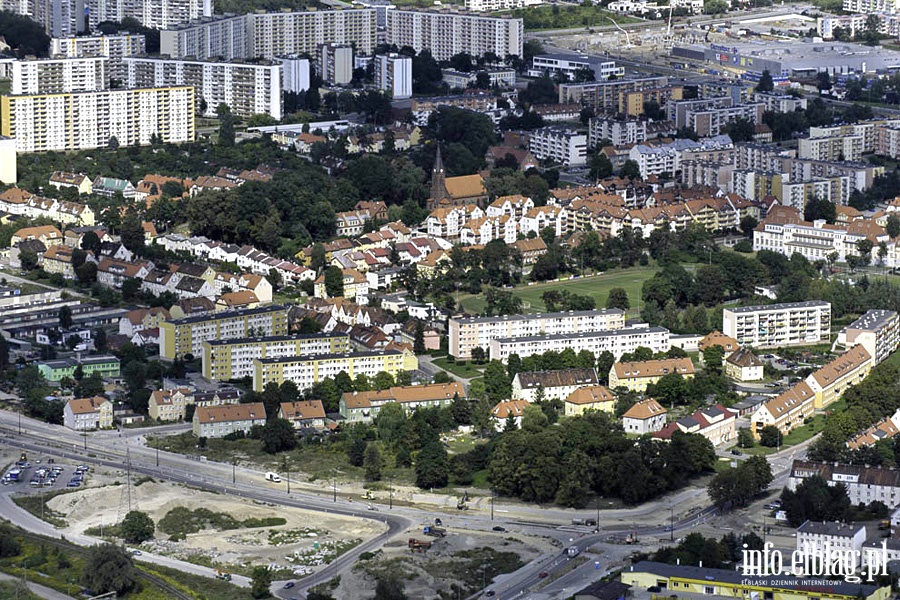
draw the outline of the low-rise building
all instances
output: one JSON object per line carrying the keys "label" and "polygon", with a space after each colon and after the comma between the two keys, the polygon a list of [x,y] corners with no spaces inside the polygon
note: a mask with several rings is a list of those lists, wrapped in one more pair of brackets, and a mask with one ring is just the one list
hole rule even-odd
{"label": "low-rise building", "polygon": [[806,419],[813,415],[815,402],[815,394],[808,384],[804,381],[795,385],[785,392],[761,405],[751,416],[751,432],[758,439],[763,428],[767,426],[774,426],[783,434],[787,434],[793,429],[803,425]]}
{"label": "low-rise building", "polygon": [[497,431],[503,431],[511,417],[517,428],[521,428],[525,407],[530,404],[523,400],[508,400],[497,403],[491,410],[491,416],[494,426]]}
{"label": "low-rise building", "polygon": [[194,402],[193,394],[188,388],[178,388],[169,390],[157,390],[151,393],[148,403],[148,415],[153,419],[157,421],[167,422],[176,421],[183,421],[186,416],[186,406]]}
{"label": "low-rise building", "polygon": [[409,386],[397,386],[378,391],[358,392],[350,392],[344,393],[340,401],[339,411],[342,417],[349,423],[362,422],[371,423],[384,405],[390,402],[395,402],[408,411],[412,411],[418,408],[447,407],[457,398],[467,400],[465,389],[459,381],[450,383]]}
{"label": "low-rise building", "polygon": [[856,525],[852,523],[834,522],[821,522],[806,520],[796,531],[796,550],[803,558],[823,557],[826,551],[839,552],[853,561],[852,566],[855,570],[860,564],[862,546],[866,539],[866,528],[862,525]]}
{"label": "low-rise building", "polygon": [[847,443],[847,447],[851,450],[856,450],[866,446],[870,446],[876,444],[877,442],[891,438],[900,433],[900,408],[892,416],[883,418],[873,425],[850,439]]}
{"label": "low-rise building", "polygon": [[840,484],[845,486],[851,505],[866,504],[876,501],[884,503],[890,510],[900,505],[900,470],[883,467],[874,467],[866,465],[854,465],[835,462],[821,462],[794,460],[792,466],[787,486],[792,491],[806,479],[813,476],[818,476],[831,486]]}
{"label": "low-rise building", "polygon": [[302,400],[304,401],[285,402],[281,403],[278,414],[278,418],[291,422],[295,429],[299,429],[312,428],[322,430],[325,428],[325,413],[324,406],[321,400]]}
{"label": "low-rise building", "polygon": [[818,409],[826,407],[834,402],[851,386],[861,382],[871,370],[873,363],[869,354],[862,345],[857,345],[842,354],[808,376],[806,382],[815,394],[815,408]]}
{"label": "low-rise building", "polygon": [[512,397],[524,399],[530,402],[535,402],[540,395],[544,400],[563,400],[580,387],[595,386],[600,383],[595,369],[573,369],[521,372],[515,375],[512,382]]}
{"label": "low-rise building", "polygon": [[612,414],[615,410],[616,398],[605,385],[591,385],[591,386],[581,387],[573,391],[565,398],[564,405],[564,412],[565,416],[575,416],[584,414],[587,410],[602,411]]}
{"label": "low-rise building", "polygon": [[63,417],[65,427],[77,431],[85,431],[111,428],[113,424],[113,407],[111,402],[102,396],[97,396],[90,398],[71,399],[65,404]]}
{"label": "low-rise building", "polygon": [[763,379],[764,363],[750,350],[746,348],[741,348],[727,357],[724,362],[724,370],[726,375],[731,378],[741,382],[752,381],[758,381]]}
{"label": "low-rise building", "polygon": [[690,359],[686,358],[678,358],[619,363],[615,363],[609,372],[609,387],[614,390],[620,387],[633,391],[641,393],[645,392],[648,385],[657,383],[663,376],[671,374],[679,374],[686,379],[692,379],[694,375],[694,366]]}
{"label": "low-rise building", "polygon": [[83,357],[82,359],[71,358],[42,361],[36,363],[39,370],[46,380],[50,382],[58,382],[65,378],[74,378],[75,372],[79,364],[85,377],[97,372],[104,377],[117,377],[120,372],[120,360],[113,355]]}
{"label": "low-rise building", "polygon": [[709,440],[715,447],[733,440],[736,436],[736,415],[719,403],[702,409],[688,416],[669,423],[661,429],[653,434],[655,439],[670,440],[676,432],[700,435]]}
{"label": "low-rise building", "polygon": [[221,438],[239,431],[247,434],[254,425],[264,426],[266,422],[266,412],[263,403],[248,403],[217,406],[197,406],[193,419],[193,433],[196,438]]}
{"label": "low-rise building", "polygon": [[665,426],[667,410],[653,398],[647,398],[634,404],[629,410],[624,413],[622,421],[625,432],[640,435],[656,432],[660,430]]}

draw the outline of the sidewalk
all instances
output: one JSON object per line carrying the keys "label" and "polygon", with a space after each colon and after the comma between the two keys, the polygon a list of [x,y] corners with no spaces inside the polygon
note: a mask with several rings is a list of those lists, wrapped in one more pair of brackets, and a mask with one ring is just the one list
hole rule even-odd
{"label": "sidewalk", "polygon": [[[72,597],[61,593],[51,588],[35,583],[31,581],[27,581],[26,584],[29,590],[33,593],[47,600],[72,600]],[[22,581],[20,579],[4,573],[0,573],[0,580],[5,581]],[[79,587],[73,585],[73,588]]]}

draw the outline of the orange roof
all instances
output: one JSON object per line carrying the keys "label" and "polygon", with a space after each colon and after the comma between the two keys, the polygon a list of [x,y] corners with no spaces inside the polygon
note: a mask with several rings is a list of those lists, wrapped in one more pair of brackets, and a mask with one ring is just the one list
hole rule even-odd
{"label": "orange roof", "polygon": [[18,187],[13,187],[0,194],[0,199],[10,203],[21,204],[26,202],[35,195]]}
{"label": "orange roof", "polygon": [[491,412],[492,416],[498,419],[506,419],[511,415],[514,417],[522,417],[524,413],[524,408],[530,404],[524,400],[510,400],[508,401],[502,401],[494,406]]}
{"label": "orange roof", "polygon": [[636,403],[627,411],[626,411],[622,417],[642,420],[651,418],[660,415],[666,414],[667,410],[663,407],[653,398],[647,398]]}
{"label": "orange roof", "polygon": [[457,394],[461,399],[466,397],[465,389],[460,382],[449,382],[451,383],[407,386],[397,386],[379,391],[348,392],[343,395],[343,399],[348,408],[364,408],[376,403],[396,402],[401,403],[413,403],[453,399]]}
{"label": "orange roof", "polygon": [[445,185],[447,191],[453,199],[462,198],[466,198],[487,195],[487,191],[484,185],[484,181],[481,175],[477,174],[446,178]]}
{"label": "orange roof", "polygon": [[62,239],[62,233],[55,227],[51,225],[44,226],[39,226],[20,229],[14,233],[14,237],[17,237],[23,240],[32,239],[36,239],[40,237],[46,237],[49,239]]}
{"label": "orange roof", "polygon": [[694,374],[694,368],[690,358],[685,357],[683,358],[666,359],[635,362],[618,363],[614,364],[614,369],[618,379],[635,378],[660,377],[670,373],[679,373],[683,375]]}
{"label": "orange roof", "polygon": [[801,381],[775,398],[765,403],[764,406],[776,420],[781,418],[795,408],[803,405],[808,402],[812,402],[814,395],[813,391],[805,381]]}
{"label": "orange roof", "polygon": [[740,346],[738,341],[734,338],[730,337],[719,331],[713,331],[700,340],[698,346],[701,351],[705,350],[706,348],[718,345],[724,349],[726,353],[733,352],[737,350]]}
{"label": "orange roof", "polygon": [[253,291],[247,290],[242,290],[240,291],[227,293],[220,296],[218,300],[228,306],[241,306],[260,302],[257,296]]}
{"label": "orange roof", "polygon": [[195,417],[200,423],[221,422],[247,421],[252,420],[266,420],[266,412],[263,403],[250,403],[248,404],[240,404],[216,406],[199,406],[196,408]]}
{"label": "orange roof", "polygon": [[818,384],[824,388],[832,384],[844,376],[856,370],[867,362],[871,360],[871,356],[862,345],[856,345],[811,374]]}
{"label": "orange roof", "polygon": [[596,385],[579,388],[572,392],[565,401],[567,403],[581,405],[615,401],[615,397],[606,386],[600,385]]}
{"label": "orange roof", "polygon": [[68,403],[73,414],[86,414],[98,412],[100,408],[104,403],[109,402],[107,399],[101,396],[96,396],[91,398],[71,399]]}
{"label": "orange roof", "polygon": [[325,419],[325,414],[324,407],[321,400],[307,400],[301,401],[281,403],[280,408],[282,418],[289,420],[306,419]]}

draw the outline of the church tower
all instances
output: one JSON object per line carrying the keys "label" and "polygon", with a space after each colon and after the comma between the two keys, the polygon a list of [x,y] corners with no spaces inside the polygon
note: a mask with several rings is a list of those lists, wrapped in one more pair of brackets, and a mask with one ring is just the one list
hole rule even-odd
{"label": "church tower", "polygon": [[429,197],[428,208],[432,210],[440,205],[442,200],[449,200],[450,196],[447,190],[445,173],[443,165],[440,145],[438,145],[432,173],[430,199]]}

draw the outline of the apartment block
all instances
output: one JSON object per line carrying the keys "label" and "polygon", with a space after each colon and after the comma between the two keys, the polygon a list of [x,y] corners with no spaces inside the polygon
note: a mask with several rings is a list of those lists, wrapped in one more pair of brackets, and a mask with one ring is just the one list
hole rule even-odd
{"label": "apartment block", "polygon": [[798,143],[798,157],[818,160],[837,161],[858,161],[862,158],[864,143],[864,135],[858,134],[856,135],[840,135],[825,137],[815,137],[799,138]]}
{"label": "apartment block", "polygon": [[164,322],[160,324],[160,358],[172,360],[190,354],[196,357],[202,356],[204,341],[247,338],[252,335],[267,336],[283,336],[288,334],[288,309],[280,305],[269,305],[259,308],[203,314]]}
{"label": "apartment block", "polygon": [[854,569],[860,566],[861,562],[863,544],[866,540],[866,526],[857,524],[838,522],[816,522],[807,520],[796,531],[796,554],[803,560],[809,559],[816,560],[827,552],[840,552],[842,556],[846,556],[850,560],[846,564],[851,565]]}
{"label": "apartment block", "polygon": [[345,334],[316,333],[304,335],[208,340],[202,342],[202,373],[205,379],[224,381],[246,377],[253,375],[253,360],[258,359],[319,354],[333,354],[347,352],[350,348],[349,336]]}
{"label": "apartment block", "polygon": [[267,418],[265,407],[263,403],[249,403],[218,406],[197,406],[192,420],[192,431],[195,437],[214,438],[221,438],[239,431],[247,434],[253,426],[265,426]]}
{"label": "apartment block", "polygon": [[751,414],[751,431],[758,440],[763,428],[770,426],[776,427],[782,434],[786,434],[795,428],[803,425],[808,418],[814,414],[815,394],[806,382],[803,380],[778,396],[764,403]]}
{"label": "apartment block", "polygon": [[837,463],[823,463],[799,460],[794,460],[792,466],[787,487],[794,491],[805,479],[814,476],[820,477],[832,486],[840,484],[846,487],[851,504],[868,504],[875,501],[883,502],[890,510],[900,505],[900,470],[884,467],[875,467]]}
{"label": "apartment block", "polygon": [[568,348],[573,349],[576,353],[586,349],[596,355],[606,351],[611,352],[618,360],[623,354],[632,352],[639,347],[651,348],[654,352],[666,352],[670,347],[670,331],[661,327],[634,326],[622,329],[581,333],[566,333],[491,339],[489,347],[491,360],[500,360],[505,362],[511,354],[518,354],[521,358],[550,351],[560,352]]}
{"label": "apartment block", "polygon": [[388,92],[393,99],[404,99],[412,96],[412,58],[392,53],[387,55],[375,55],[374,60],[375,70],[374,77],[375,83],[379,89]]}
{"label": "apartment block", "polygon": [[654,76],[632,79],[619,79],[611,81],[584,83],[564,83],[559,85],[559,104],[566,104],[579,103],[591,108],[597,113],[618,111],[621,95],[647,89],[664,88],[668,86],[668,78],[664,76]]}
{"label": "apartment block", "polygon": [[516,82],[516,70],[503,68],[501,69],[487,69],[475,72],[461,72],[450,69],[442,69],[442,79],[451,89],[466,88],[470,87],[474,83],[479,72],[487,73],[490,87],[494,87],[509,88],[514,86]]}
{"label": "apartment block", "polygon": [[823,301],[808,301],[802,302],[731,308],[723,309],[723,333],[738,340],[740,344],[758,348],[774,348],[795,345],[812,345],[830,341],[831,313],[831,304]]}
{"label": "apartment block", "polygon": [[111,79],[123,81],[125,77],[124,58],[130,56],[143,55],[146,51],[146,37],[141,34],[133,34],[124,33],[109,35],[65,37],[51,39],[49,55],[56,57],[78,58],[87,57],[106,57],[108,61],[108,74]]}
{"label": "apartment block", "polygon": [[895,0],[844,0],[843,7],[844,12],[849,13],[860,13],[865,14],[882,13],[895,14],[900,13],[900,4]]}
{"label": "apartment block", "polygon": [[428,48],[437,61],[447,60],[457,54],[464,52],[478,58],[489,52],[503,58],[508,55],[523,56],[524,28],[522,19],[480,16],[449,10],[433,11],[395,10],[387,11],[385,41],[398,47],[409,46],[417,51]]}
{"label": "apartment block", "polygon": [[601,309],[601,310],[548,313],[528,315],[516,315],[493,317],[452,317],[448,324],[449,354],[460,360],[470,360],[472,348],[479,347],[487,351],[493,339],[523,337],[548,334],[585,333],[625,328],[625,313],[618,309]]}
{"label": "apartment block", "polygon": [[686,357],[680,358],[618,363],[614,364],[609,373],[609,388],[614,390],[621,387],[631,391],[641,393],[645,392],[648,386],[656,383],[663,377],[670,374],[679,374],[686,379],[694,378],[694,366],[690,359]]}
{"label": "apartment block", "polygon": [[454,398],[467,399],[465,389],[459,381],[450,383],[392,387],[385,390],[362,392],[347,392],[343,394],[339,404],[339,413],[350,423],[362,422],[371,423],[386,403],[393,402],[398,404],[408,411],[413,411],[419,408],[446,407],[452,404]]}
{"label": "apartment block", "polygon": [[873,366],[879,364],[900,347],[900,318],[895,311],[879,309],[870,309],[864,314],[840,332],[837,343],[849,347],[859,344],[863,346],[873,359]]}
{"label": "apartment block", "polygon": [[669,120],[673,121],[678,129],[689,126],[690,113],[730,107],[737,103],[731,96],[722,96],[683,100],[675,102],[671,102],[666,105],[667,117]]}
{"label": "apartment block", "polygon": [[774,196],[775,189],[781,189],[782,180],[786,176],[778,172],[766,171],[759,171],[748,169],[732,169],[731,174],[731,183],[730,190],[735,194],[741,197],[758,203],[768,196]]}
{"label": "apartment block", "polygon": [[0,184],[13,185],[17,183],[17,156],[16,143],[15,139],[0,136]]}
{"label": "apartment block", "polygon": [[873,366],[872,358],[863,345],[856,345],[815,371],[806,378],[806,383],[815,394],[814,409],[821,409],[837,401],[848,388],[863,381]]}
{"label": "apartment block", "polygon": [[839,262],[845,262],[848,256],[858,256],[858,242],[872,235],[877,241],[887,241],[887,237],[883,230],[873,223],[861,220],[852,222],[846,225],[830,225],[819,219],[812,223],[806,222],[784,223],[766,220],[753,233],[754,251],[769,250],[788,256],[799,253],[811,261],[828,260],[829,255],[836,253]]}
{"label": "apartment block", "polygon": [[108,69],[108,59],[104,57],[85,57],[81,58],[68,58],[30,59],[14,61],[11,66],[12,75],[11,95],[52,94],[70,92],[97,91],[107,89],[109,82]]}
{"label": "apartment block", "polygon": [[590,119],[588,134],[588,145],[593,148],[597,148],[602,140],[609,140],[613,146],[623,146],[643,143],[647,138],[647,121],[634,119],[625,121],[607,118],[599,117]]}
{"label": "apartment block", "polygon": [[764,110],[783,113],[794,112],[798,110],[805,110],[807,106],[807,100],[804,96],[799,98],[789,94],[782,94],[771,92],[756,92],[751,95],[752,102],[758,102],[764,104]]}
{"label": "apartment block", "polygon": [[539,392],[545,400],[564,400],[576,390],[582,387],[599,385],[599,380],[596,370],[592,368],[585,369],[577,368],[570,369],[520,372],[515,375],[512,382],[512,398],[523,399],[529,402],[535,402],[538,398]]}
{"label": "apartment block", "polygon": [[0,135],[15,138],[17,151],[22,152],[65,151],[107,147],[112,137],[122,146],[142,145],[149,144],[152,137],[159,136],[164,143],[180,143],[193,141],[195,134],[195,103],[194,88],[186,86],[140,89],[120,89],[89,92],[11,96],[0,96]]}
{"label": "apartment block", "polygon": [[883,126],[876,129],[876,146],[874,152],[879,155],[887,156],[891,158],[896,158],[900,157],[900,126]]}
{"label": "apartment block", "polygon": [[77,0],[85,5],[87,24],[89,30],[96,30],[98,24],[104,21],[115,21],[120,22],[125,18],[134,18],[147,28],[164,29],[191,21],[196,21],[213,16],[214,0],[155,0],[151,1],[117,0]]}
{"label": "apartment block", "polygon": [[531,6],[537,6],[542,4],[544,0],[465,0],[464,5],[467,10],[474,12],[490,12],[520,8]]}
{"label": "apartment block", "polygon": [[310,62],[308,58],[292,57],[278,57],[275,59],[282,64],[282,87],[284,92],[298,93],[306,91],[310,88]]}
{"label": "apartment block", "polygon": [[317,55],[317,70],[323,81],[331,85],[348,85],[352,79],[354,66],[353,55],[353,47],[349,45],[328,43],[320,45]]}
{"label": "apartment block", "polygon": [[837,175],[829,177],[806,179],[792,179],[788,180],[784,177],[773,185],[773,194],[782,205],[796,208],[802,212],[808,202],[815,198],[827,200],[837,205],[846,205],[853,190],[850,177],[843,175]]}
{"label": "apartment block", "polygon": [[372,54],[376,44],[375,9],[352,9],[295,12],[255,13],[237,16],[225,16],[182,25],[160,32],[161,53],[177,58],[188,57],[203,59],[215,58],[229,60],[244,58],[259,58],[272,59],[278,56],[288,56],[304,54],[315,55],[320,45],[328,43],[353,45],[359,54]]}
{"label": "apartment block", "polygon": [[532,131],[529,135],[529,151],[537,158],[541,160],[551,160],[557,163],[568,167],[585,165],[587,161],[587,134],[571,128],[561,127],[544,127]]}
{"label": "apartment block", "polygon": [[282,119],[282,66],[274,61],[245,62],[207,61],[148,57],[130,57],[123,59],[126,70],[126,87],[135,88],[175,86],[194,86],[196,101],[202,106],[205,100],[205,116],[215,116],[218,105],[222,103],[227,104],[235,115],[242,118],[248,118],[255,114],[266,114],[278,120]]}
{"label": "apartment block", "polygon": [[715,136],[724,133],[728,125],[734,121],[741,119],[747,119],[755,125],[761,123],[763,114],[765,109],[763,103],[753,103],[749,104],[741,104],[734,106],[695,111],[688,111],[687,116],[687,127],[691,128],[701,137]]}
{"label": "apartment block", "polygon": [[332,378],[344,371],[352,380],[361,375],[371,378],[382,372],[386,372],[395,377],[402,371],[412,371],[417,369],[418,362],[414,354],[405,349],[370,352],[355,352],[351,353],[253,359],[253,391],[262,391],[266,385],[273,382],[280,385],[286,381],[294,381],[300,390],[304,390],[327,378]]}

